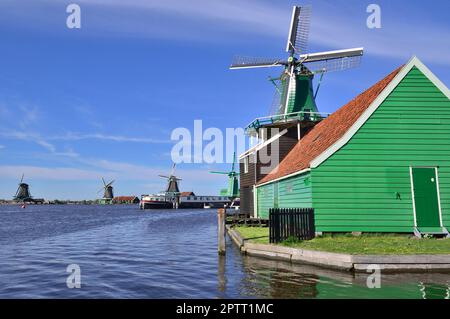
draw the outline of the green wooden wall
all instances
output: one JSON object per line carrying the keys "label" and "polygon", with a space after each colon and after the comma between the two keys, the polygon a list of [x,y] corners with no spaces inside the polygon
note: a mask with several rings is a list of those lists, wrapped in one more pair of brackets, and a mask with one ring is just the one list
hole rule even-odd
{"label": "green wooden wall", "polygon": [[441,203],[444,226],[450,229],[450,100],[421,73],[417,68],[413,68],[409,73],[347,144],[311,172],[313,206],[315,209],[316,231],[412,232],[414,223],[409,166],[439,166],[439,176]]}
{"label": "green wooden wall", "polygon": [[257,188],[257,217],[267,219],[269,216],[269,209],[274,207],[274,200],[273,196],[274,192],[274,183],[270,183],[272,184],[265,185]]}
{"label": "green wooden wall", "polygon": [[[258,217],[264,218],[268,218],[269,214],[269,208],[277,207],[284,208],[307,208],[312,207],[312,198],[310,173],[299,175],[287,179],[265,185],[257,188],[258,195],[257,199],[258,203]],[[279,195],[274,198],[276,194]]]}

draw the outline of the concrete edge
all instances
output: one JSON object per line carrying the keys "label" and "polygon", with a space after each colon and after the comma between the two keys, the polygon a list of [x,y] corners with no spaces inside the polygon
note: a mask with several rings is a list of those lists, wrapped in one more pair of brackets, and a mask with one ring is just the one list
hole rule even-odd
{"label": "concrete edge", "polygon": [[226,225],[226,227],[228,234],[230,237],[239,248],[242,248],[244,245],[244,240],[237,231],[234,230],[230,225]]}
{"label": "concrete edge", "polygon": [[407,272],[422,271],[450,271],[450,255],[355,255],[308,250],[268,244],[260,244],[248,242],[236,231],[229,225],[226,226],[229,235],[242,252],[251,256],[302,264],[308,264],[333,269],[360,272],[366,272],[369,265],[379,265],[381,270],[392,272],[409,271]]}
{"label": "concrete edge", "polygon": [[[420,273],[427,272],[450,272],[450,264],[380,264],[380,270],[384,272],[422,272]],[[355,272],[367,272],[368,266],[371,264],[354,264],[353,266]]]}

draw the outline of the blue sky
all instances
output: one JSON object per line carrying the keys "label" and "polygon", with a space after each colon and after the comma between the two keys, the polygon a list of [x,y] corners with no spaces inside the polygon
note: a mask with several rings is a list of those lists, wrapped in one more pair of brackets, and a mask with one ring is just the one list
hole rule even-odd
{"label": "blue sky", "polygon": [[[194,119],[202,119],[204,127],[232,128],[243,127],[255,117],[267,115],[273,97],[273,86],[267,80],[268,75],[277,76],[281,70],[265,69],[230,71],[228,67],[234,54],[269,57],[286,57],[284,52],[292,4],[313,4],[309,52],[364,46],[365,54],[360,68],[326,74],[317,102],[320,111],[332,112],[416,54],[448,87],[450,80],[450,24],[448,20],[449,2],[434,0],[432,4],[422,1],[292,1],[196,0],[192,1],[172,0],[81,0],[77,1],[0,0],[1,51],[0,59],[0,198],[11,198],[23,171],[30,185],[32,194],[37,197],[68,199],[95,198],[101,186],[100,176],[116,180],[114,192],[118,195],[151,193],[163,190],[165,182],[156,175],[169,172],[171,165],[170,152],[174,144],[170,139],[171,131],[178,127],[192,128]],[[205,194],[215,194],[226,185],[226,177],[209,174],[208,170],[228,169],[229,164],[180,164],[177,170],[182,180],[182,189]],[[81,8],[82,28],[77,30],[66,28],[66,5],[77,2]],[[366,7],[371,3],[380,4],[382,12],[382,29],[368,29]]]}

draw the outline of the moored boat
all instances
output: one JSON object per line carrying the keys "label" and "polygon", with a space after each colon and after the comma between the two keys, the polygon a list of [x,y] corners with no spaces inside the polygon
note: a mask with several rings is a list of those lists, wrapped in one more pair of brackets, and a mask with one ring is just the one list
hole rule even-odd
{"label": "moored boat", "polygon": [[221,208],[225,206],[229,206],[231,204],[231,200],[226,196],[198,196],[191,192],[183,192],[177,196],[161,194],[151,195],[141,195],[140,209],[151,209],[194,208]]}

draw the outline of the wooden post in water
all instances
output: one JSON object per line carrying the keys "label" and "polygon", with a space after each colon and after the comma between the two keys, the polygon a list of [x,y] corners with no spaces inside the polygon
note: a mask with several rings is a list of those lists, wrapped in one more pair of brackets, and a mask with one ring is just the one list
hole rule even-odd
{"label": "wooden post in water", "polygon": [[226,210],[223,208],[219,209],[218,210],[218,251],[219,255],[225,255],[226,250],[225,245],[225,230],[226,230],[225,226],[226,214]]}

